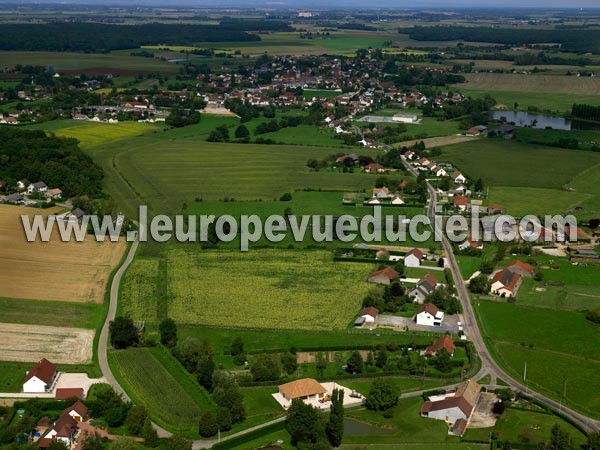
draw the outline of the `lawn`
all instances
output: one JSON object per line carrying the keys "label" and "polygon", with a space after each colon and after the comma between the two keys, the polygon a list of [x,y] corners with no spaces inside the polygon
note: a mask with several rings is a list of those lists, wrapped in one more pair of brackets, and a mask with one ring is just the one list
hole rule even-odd
{"label": "lawn", "polygon": [[0,392],[21,392],[23,380],[27,371],[31,369],[32,364],[25,362],[10,362],[0,361]]}
{"label": "lawn", "polygon": [[485,441],[489,438],[490,430],[496,433],[499,441],[509,441],[516,446],[524,445],[535,446],[546,441],[550,438],[552,426],[556,424],[569,433],[576,448],[588,441],[578,429],[554,415],[545,412],[533,411],[528,411],[512,408],[507,408],[505,412],[498,418],[496,425],[492,428],[473,429],[469,428],[464,436],[465,440]]}
{"label": "lawn", "polygon": [[[83,303],[46,301],[0,298],[0,322],[7,323],[27,324],[36,325],[46,325],[95,329],[102,319],[104,310],[103,305],[91,302]],[[60,314],[55,313],[60,310]]]}
{"label": "lawn", "polygon": [[[600,418],[600,397],[590,396],[590,392],[600,392],[600,380],[594,375],[600,368],[600,351],[597,346],[598,325],[586,320],[583,314],[578,312],[556,310],[496,302],[479,301],[475,308],[480,320],[482,331],[501,365],[516,379],[522,379],[525,366],[527,363],[527,381],[529,386],[556,399],[562,398],[565,382],[567,386],[567,395],[565,403],[578,410]],[[540,326],[531,326],[532,320]],[[548,371],[548,367],[552,367],[553,371]]]}
{"label": "lawn", "polygon": [[422,448],[431,448],[429,445],[459,442],[458,438],[449,436],[447,432],[447,425],[441,421],[420,417],[419,411],[424,401],[420,396],[400,400],[398,405],[393,409],[394,413],[393,418],[386,418],[380,413],[364,409],[352,410],[347,410],[345,416],[371,426],[372,430],[369,434],[355,434],[347,427],[342,444],[386,444],[390,445],[406,443],[419,443],[426,446]]}
{"label": "lawn", "polygon": [[197,430],[198,420],[202,412],[214,407],[208,395],[192,376],[165,349],[157,348],[130,348],[126,350],[115,351],[109,352],[109,359],[114,374],[136,404],[145,406],[148,410],[152,419],[161,426],[173,431],[188,432]]}
{"label": "lawn", "polygon": [[360,308],[361,302],[369,287],[365,280],[370,267],[360,264],[333,263],[330,252],[318,251],[302,251],[256,250],[246,253],[235,251],[192,251],[174,248],[167,251],[168,315],[178,323],[187,324],[229,327],[276,329],[339,330],[346,328]]}

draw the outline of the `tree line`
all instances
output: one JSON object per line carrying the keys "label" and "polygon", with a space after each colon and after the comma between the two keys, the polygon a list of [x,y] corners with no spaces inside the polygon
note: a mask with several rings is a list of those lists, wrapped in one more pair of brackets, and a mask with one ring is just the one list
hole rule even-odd
{"label": "tree line", "polygon": [[14,186],[17,180],[26,179],[30,182],[44,181],[51,188],[57,187],[61,189],[64,197],[68,197],[84,195],[94,196],[101,193],[103,174],[102,169],[93,162],[92,158],[87,155],[79,148],[77,140],[70,138],[64,138],[53,135],[47,135],[42,131],[23,130],[3,127],[0,130],[0,179],[4,180],[8,186]]}
{"label": "tree line", "polygon": [[120,25],[114,24],[74,22],[70,23],[18,24],[0,24],[0,50],[17,51],[61,51],[95,53],[106,53],[114,50],[136,48],[141,46],[162,44],[169,45],[193,45],[199,42],[219,42],[260,41],[260,37],[249,33],[238,27],[236,23],[215,25],[168,24],[156,23],[137,25]]}

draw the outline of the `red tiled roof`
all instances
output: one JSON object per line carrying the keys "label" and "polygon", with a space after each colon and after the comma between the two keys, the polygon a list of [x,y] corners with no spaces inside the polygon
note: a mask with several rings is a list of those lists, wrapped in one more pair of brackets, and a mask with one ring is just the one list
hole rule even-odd
{"label": "red tiled roof", "polygon": [[377,271],[376,271],[371,274],[369,278],[374,277],[379,275],[383,275],[389,279],[391,280],[397,278],[400,274],[392,268],[388,267],[385,268]]}
{"label": "red tiled roof", "polygon": [[416,256],[419,260],[422,260],[424,256],[424,253],[418,249],[415,248],[411,250],[406,254],[406,257],[412,255]]}
{"label": "red tiled roof", "polygon": [[377,308],[373,307],[368,307],[364,309],[363,309],[360,314],[361,316],[365,315],[369,315],[373,317],[374,317],[378,316],[379,312],[379,311]]}
{"label": "red tiled roof", "polygon": [[534,267],[529,264],[523,262],[519,260],[515,260],[507,265],[507,269],[509,269],[512,267],[517,267],[531,273],[534,271]]}
{"label": "red tiled roof", "polygon": [[79,416],[85,417],[87,416],[88,410],[87,406],[84,404],[79,400],[70,407],[66,409],[65,409],[64,413],[70,413],[71,411],[75,411]]}
{"label": "red tiled roof", "polygon": [[453,205],[456,206],[467,206],[468,204],[468,199],[465,197],[461,195],[457,195],[459,196],[454,196],[453,201]]}
{"label": "red tiled roof", "polygon": [[436,353],[443,348],[445,348],[451,356],[454,352],[454,345],[452,337],[448,335],[444,335],[444,336],[432,344],[431,346],[427,347],[425,353],[429,355]]}
{"label": "red tiled roof", "polygon": [[436,315],[439,311],[439,310],[434,304],[430,303],[425,303],[418,308],[417,314],[419,314],[423,312],[427,312],[433,316],[437,316]]}
{"label": "red tiled roof", "polygon": [[420,279],[418,284],[425,282],[429,283],[432,287],[436,287],[439,283],[438,281],[432,273],[428,272],[427,274]]}
{"label": "red tiled roof", "polygon": [[80,399],[83,398],[84,391],[83,388],[57,388],[55,394],[55,399],[60,400],[65,400],[71,398],[76,398]]}
{"label": "red tiled roof", "polygon": [[56,371],[56,366],[45,358],[43,358],[28,372],[23,382],[24,383],[30,380],[31,378],[36,377],[47,384],[51,382],[54,375]]}

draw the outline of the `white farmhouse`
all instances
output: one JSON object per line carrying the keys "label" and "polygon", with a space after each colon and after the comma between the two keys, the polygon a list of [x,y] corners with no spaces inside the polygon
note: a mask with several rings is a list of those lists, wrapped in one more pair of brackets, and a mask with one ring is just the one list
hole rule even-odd
{"label": "white farmhouse", "polygon": [[56,366],[45,358],[40,361],[28,371],[22,385],[24,393],[44,393],[50,390],[57,375]]}
{"label": "white farmhouse", "polygon": [[418,310],[415,319],[417,325],[434,326],[441,326],[444,316],[444,312],[440,311],[436,306],[431,303],[424,303]]}
{"label": "white farmhouse", "polygon": [[404,266],[407,267],[418,267],[421,265],[421,261],[425,258],[423,252],[418,249],[412,249],[405,255],[404,260]]}

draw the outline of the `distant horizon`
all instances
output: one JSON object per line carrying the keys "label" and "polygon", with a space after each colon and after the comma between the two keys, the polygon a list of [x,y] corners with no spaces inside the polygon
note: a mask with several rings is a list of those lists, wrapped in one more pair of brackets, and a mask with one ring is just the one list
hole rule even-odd
{"label": "distant horizon", "polygon": [[364,10],[387,9],[412,11],[422,9],[461,10],[465,9],[478,10],[493,10],[510,8],[516,10],[546,10],[550,8],[558,10],[600,10],[597,0],[580,0],[575,3],[568,3],[563,0],[508,0],[504,1],[498,0],[487,1],[483,5],[481,1],[471,0],[415,0],[409,4],[403,5],[395,0],[378,0],[372,1],[367,8],[362,0],[341,0],[332,7],[330,2],[326,2],[322,0],[254,0],[250,3],[243,0],[137,0],[133,2],[125,0],[64,0],[59,2],[55,0],[34,0],[4,1],[0,0],[0,5],[45,6],[57,6],[92,5],[110,7],[146,7],[225,8],[253,9],[266,8],[272,9],[327,10],[338,10],[346,8]]}

